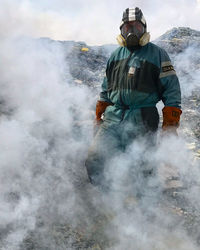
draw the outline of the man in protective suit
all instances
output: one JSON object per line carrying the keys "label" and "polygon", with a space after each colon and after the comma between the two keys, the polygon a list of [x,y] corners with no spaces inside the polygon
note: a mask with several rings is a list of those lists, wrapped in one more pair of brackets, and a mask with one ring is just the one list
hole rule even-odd
{"label": "man in protective suit", "polygon": [[162,109],[163,115],[163,121],[162,128],[164,132],[169,131],[176,134],[176,130],[179,125],[181,110],[181,93],[178,79],[169,57],[165,50],[150,42],[150,36],[147,30],[146,22],[142,12],[138,7],[134,8],[127,8],[124,12],[120,28],[121,34],[117,37],[120,47],[113,52],[107,63],[106,74],[102,84],[102,90],[100,94],[100,98],[97,102],[96,107],[96,124],[99,128],[95,136],[93,143],[90,148],[86,162],[87,172],[91,183],[95,185],[105,186],[109,186],[105,179],[106,165],[113,156],[123,151],[137,138],[146,136],[149,148],[153,143],[153,139],[159,123],[159,116],[156,105],[161,99],[165,107]]}

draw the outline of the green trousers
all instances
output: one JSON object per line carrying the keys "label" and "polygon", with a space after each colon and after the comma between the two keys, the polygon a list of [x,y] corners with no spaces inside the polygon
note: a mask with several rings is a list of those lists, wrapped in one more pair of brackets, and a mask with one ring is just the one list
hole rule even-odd
{"label": "green trousers", "polygon": [[85,164],[90,182],[95,185],[107,187],[110,185],[106,180],[106,172],[108,169],[108,165],[110,160],[115,157],[119,154],[125,152],[128,146],[135,140],[137,140],[137,138],[146,137],[146,143],[147,143],[146,147],[149,148],[155,145],[155,133],[158,127],[158,121],[156,121],[156,127],[154,126],[153,130],[149,127],[141,124],[141,122],[138,124],[132,120],[125,120],[118,123],[113,123],[105,121],[101,124],[99,129],[93,140],[92,144],[89,149],[88,156],[86,160]]}

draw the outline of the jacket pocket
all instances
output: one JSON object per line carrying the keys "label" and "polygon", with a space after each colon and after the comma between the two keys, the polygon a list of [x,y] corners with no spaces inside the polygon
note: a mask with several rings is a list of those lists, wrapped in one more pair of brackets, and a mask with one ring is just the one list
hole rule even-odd
{"label": "jacket pocket", "polygon": [[136,71],[134,77],[134,89],[142,92],[149,93],[157,92],[157,81],[159,73],[159,72],[158,68],[154,65],[146,61],[145,62],[141,62],[140,68],[136,68]]}

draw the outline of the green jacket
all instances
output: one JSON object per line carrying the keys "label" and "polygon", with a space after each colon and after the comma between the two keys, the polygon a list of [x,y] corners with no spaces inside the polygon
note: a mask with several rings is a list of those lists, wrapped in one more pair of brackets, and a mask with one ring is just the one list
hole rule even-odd
{"label": "green jacket", "polygon": [[[130,120],[129,117],[133,112],[131,111],[147,107],[155,107],[158,102],[162,100],[165,106],[172,106],[180,108],[181,102],[181,94],[179,82],[169,57],[165,50],[150,42],[146,45],[138,48],[132,51],[129,50],[125,47],[120,47],[116,50],[113,53],[108,61],[106,71],[106,75],[102,84],[102,90],[100,94],[100,100],[112,103],[113,105],[106,108],[104,120],[106,122],[120,122],[124,119]],[[137,114],[139,111],[135,111]]]}

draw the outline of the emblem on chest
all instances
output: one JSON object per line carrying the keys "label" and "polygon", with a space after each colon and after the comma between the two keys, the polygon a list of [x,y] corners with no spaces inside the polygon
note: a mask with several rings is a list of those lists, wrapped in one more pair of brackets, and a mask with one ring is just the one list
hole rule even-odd
{"label": "emblem on chest", "polygon": [[129,77],[133,76],[135,72],[135,67],[131,66],[129,69],[128,74]]}

